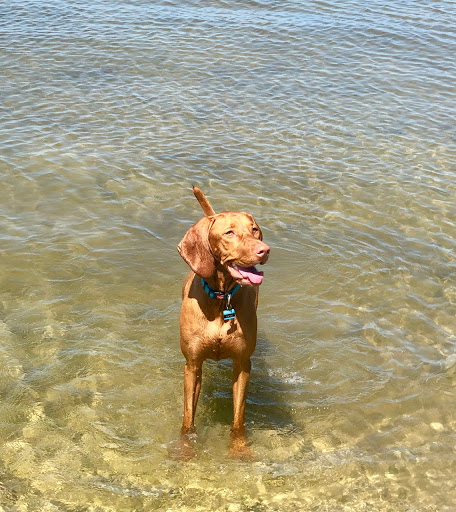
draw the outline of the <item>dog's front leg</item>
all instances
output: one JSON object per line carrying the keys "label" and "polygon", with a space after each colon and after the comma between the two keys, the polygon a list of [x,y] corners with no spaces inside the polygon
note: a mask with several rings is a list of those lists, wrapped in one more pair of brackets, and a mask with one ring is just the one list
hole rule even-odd
{"label": "dog's front leg", "polygon": [[250,458],[251,455],[250,450],[246,443],[244,419],[247,394],[247,389],[249,381],[251,368],[251,362],[249,358],[248,360],[242,362],[234,361],[233,366],[233,402],[234,414],[233,423],[231,429],[231,435],[232,439],[230,447],[231,452],[235,457]]}
{"label": "dog's front leg", "polygon": [[251,361],[249,359],[245,361],[234,361],[233,366],[233,402],[234,416],[231,431],[233,437],[243,437],[245,434],[244,418],[247,393],[247,389],[249,381],[251,368]]}
{"label": "dog's front leg", "polygon": [[187,362],[184,369],[184,414],[181,432],[184,435],[195,432],[194,422],[197,404],[201,388],[202,378],[202,364],[197,365],[193,363]]}

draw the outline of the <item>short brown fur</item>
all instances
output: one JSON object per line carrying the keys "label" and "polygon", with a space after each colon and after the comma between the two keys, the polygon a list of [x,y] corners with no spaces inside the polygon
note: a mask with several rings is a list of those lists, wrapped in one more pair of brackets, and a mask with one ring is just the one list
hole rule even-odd
{"label": "short brown fur", "polygon": [[242,286],[231,298],[236,317],[232,320],[223,321],[223,310],[226,306],[225,301],[209,297],[200,281],[202,276],[213,290],[231,291],[238,282],[227,269],[232,265],[247,267],[266,263],[271,249],[262,241],[262,234],[252,215],[241,212],[224,212],[216,215],[203,193],[194,186],[194,192],[206,216],[189,229],[177,248],[192,270],[187,276],[183,285],[180,319],[180,338],[181,348],[186,360],[184,372],[184,414],[181,432],[184,437],[195,431],[194,424],[196,407],[201,388],[203,362],[207,359],[218,360],[228,358],[233,360],[233,403],[234,415],[231,430],[233,452],[246,452],[244,417],[248,383],[250,377],[251,363],[250,359],[255,349],[257,332],[256,310],[258,301],[258,286]]}

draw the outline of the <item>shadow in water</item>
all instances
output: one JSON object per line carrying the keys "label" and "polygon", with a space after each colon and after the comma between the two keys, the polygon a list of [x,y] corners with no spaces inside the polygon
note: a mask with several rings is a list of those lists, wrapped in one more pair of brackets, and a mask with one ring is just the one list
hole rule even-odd
{"label": "shadow in water", "polygon": [[[246,426],[249,431],[253,429],[292,430],[296,427],[293,422],[292,407],[286,400],[286,395],[290,388],[290,384],[285,384],[273,367],[275,349],[269,338],[259,335],[256,348],[252,358],[252,371],[249,385],[245,418]],[[214,424],[218,423],[230,426],[233,418],[232,385],[232,361],[224,360],[217,362],[207,360],[204,364],[202,390],[198,407],[196,423],[202,425]]]}

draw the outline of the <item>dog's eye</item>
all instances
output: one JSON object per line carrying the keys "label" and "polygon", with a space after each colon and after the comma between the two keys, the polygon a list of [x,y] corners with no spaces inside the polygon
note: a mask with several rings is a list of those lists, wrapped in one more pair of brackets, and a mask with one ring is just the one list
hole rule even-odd
{"label": "dog's eye", "polygon": [[257,234],[259,233],[259,229],[257,227],[253,227],[252,232],[254,233],[252,234]]}
{"label": "dog's eye", "polygon": [[224,235],[229,236],[234,236],[235,234],[233,230],[230,230],[224,233],[226,234]]}

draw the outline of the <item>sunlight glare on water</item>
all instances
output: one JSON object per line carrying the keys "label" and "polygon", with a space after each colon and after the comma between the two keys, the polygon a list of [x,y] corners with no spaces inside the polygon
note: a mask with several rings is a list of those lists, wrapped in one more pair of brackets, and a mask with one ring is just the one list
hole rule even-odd
{"label": "sunlight glare on water", "polygon": [[[0,509],[15,511],[305,511],[452,511],[455,505],[456,235],[456,131],[454,121],[456,65],[455,5],[447,1],[387,2],[216,1],[72,0],[7,0],[0,7],[0,195],[0,286]],[[239,210],[253,213],[272,251],[260,292],[258,347],[254,355],[246,418],[254,460],[238,461],[229,456],[229,428],[232,417],[230,362],[206,363],[197,421],[196,457],[184,463],[174,456],[182,414],[183,360],[178,340],[181,284],[188,269],[175,250],[185,231],[203,215],[191,191],[192,183],[202,187],[216,211]]]}

